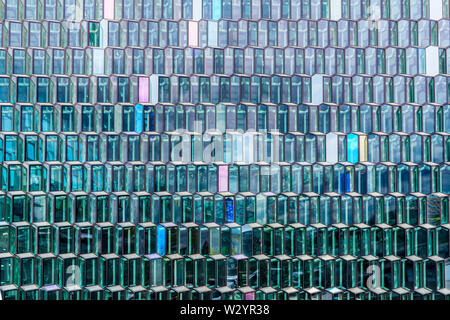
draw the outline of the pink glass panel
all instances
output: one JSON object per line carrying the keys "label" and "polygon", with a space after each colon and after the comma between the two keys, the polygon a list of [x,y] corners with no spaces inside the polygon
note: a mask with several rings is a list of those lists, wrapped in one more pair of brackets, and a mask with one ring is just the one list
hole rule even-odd
{"label": "pink glass panel", "polygon": [[228,191],[228,167],[226,166],[219,166],[219,174],[218,191],[220,192],[224,191]]}
{"label": "pink glass panel", "polygon": [[104,0],[104,18],[107,19],[114,19],[114,11],[115,7],[114,0]]}
{"label": "pink glass panel", "polygon": [[149,100],[149,79],[146,77],[139,77],[139,102],[148,102]]}
{"label": "pink glass panel", "polygon": [[189,46],[198,46],[198,22],[193,21],[189,21]]}
{"label": "pink glass panel", "polygon": [[255,300],[255,293],[253,292],[248,292],[250,293],[246,293],[245,296],[245,300]]}

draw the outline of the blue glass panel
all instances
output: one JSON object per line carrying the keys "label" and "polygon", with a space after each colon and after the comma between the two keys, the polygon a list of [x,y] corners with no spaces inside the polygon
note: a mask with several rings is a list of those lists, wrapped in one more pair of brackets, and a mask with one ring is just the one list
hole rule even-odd
{"label": "blue glass panel", "polygon": [[212,0],[212,19],[215,20],[219,20],[221,17],[221,0]]}
{"label": "blue glass panel", "polygon": [[358,144],[358,135],[352,133],[347,136],[347,161],[353,163],[357,163],[358,161],[358,155],[359,151]]}
{"label": "blue glass panel", "polygon": [[139,104],[138,103],[135,107],[135,118],[134,116],[135,122],[135,130],[137,133],[141,133],[143,130],[143,106]]}
{"label": "blue glass panel", "polygon": [[166,230],[162,225],[158,225],[157,230],[157,253],[161,256],[165,255],[166,247]]}
{"label": "blue glass panel", "polygon": [[345,183],[346,189],[345,187],[345,192],[351,192],[351,175],[349,171],[346,171],[345,176],[346,180],[345,178]]}
{"label": "blue glass panel", "polygon": [[227,198],[226,200],[225,198],[226,216],[226,223],[234,222],[234,209],[233,200],[229,198]]}

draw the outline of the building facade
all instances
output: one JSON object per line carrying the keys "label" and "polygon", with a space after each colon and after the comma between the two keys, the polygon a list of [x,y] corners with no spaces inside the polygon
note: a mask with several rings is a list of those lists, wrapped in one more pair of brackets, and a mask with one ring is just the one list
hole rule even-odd
{"label": "building facade", "polygon": [[450,291],[449,227],[450,161],[450,0],[0,0],[0,289],[3,299],[239,299],[448,299]]}

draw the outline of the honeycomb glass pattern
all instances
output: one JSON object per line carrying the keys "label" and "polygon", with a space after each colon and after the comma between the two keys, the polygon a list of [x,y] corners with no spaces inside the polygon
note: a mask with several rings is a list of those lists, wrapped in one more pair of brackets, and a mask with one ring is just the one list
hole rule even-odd
{"label": "honeycomb glass pattern", "polygon": [[450,207],[450,0],[0,0],[0,291],[3,299],[213,300],[240,300],[450,299],[449,221]]}

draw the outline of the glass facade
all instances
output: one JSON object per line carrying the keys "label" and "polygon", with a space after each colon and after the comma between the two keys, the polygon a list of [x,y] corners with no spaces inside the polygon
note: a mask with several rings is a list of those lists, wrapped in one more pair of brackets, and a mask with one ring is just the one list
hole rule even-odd
{"label": "glass facade", "polygon": [[259,299],[330,300],[353,299],[450,299],[450,74],[450,0],[0,0],[0,290],[3,299],[33,300],[38,299],[195,299],[252,300]]}

